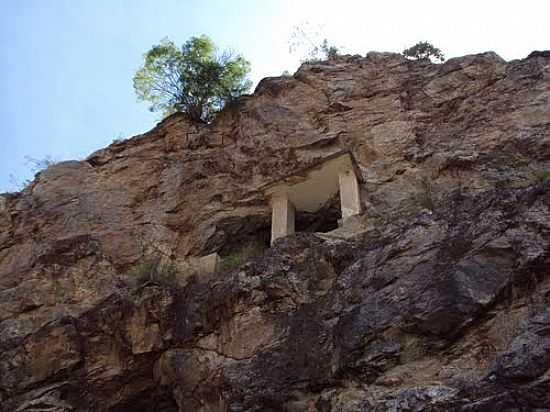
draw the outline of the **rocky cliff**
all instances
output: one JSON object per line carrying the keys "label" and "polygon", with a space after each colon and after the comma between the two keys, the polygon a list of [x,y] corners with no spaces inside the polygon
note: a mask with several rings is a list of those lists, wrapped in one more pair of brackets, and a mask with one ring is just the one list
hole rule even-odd
{"label": "rocky cliff", "polygon": [[[183,115],[170,116],[148,133],[111,145],[81,161],[62,162],[45,170],[22,192],[0,195],[0,411],[295,411],[549,411],[550,395],[550,52],[535,52],[525,59],[507,63],[493,52],[456,58],[439,65],[385,53],[341,57],[329,62],[302,66],[294,76],[263,79],[254,93],[227,107],[210,126],[194,124]],[[297,216],[299,234],[278,240],[273,247],[238,267],[207,276],[192,276],[184,269],[187,258],[217,252],[226,257],[250,240],[264,241],[270,226],[270,208],[261,188],[343,150],[352,152],[362,176],[363,213],[356,229],[336,236],[321,234],[332,228],[334,209],[329,203],[322,212]],[[172,264],[177,273],[172,283],[151,281],[136,285],[131,269],[153,254]]]}

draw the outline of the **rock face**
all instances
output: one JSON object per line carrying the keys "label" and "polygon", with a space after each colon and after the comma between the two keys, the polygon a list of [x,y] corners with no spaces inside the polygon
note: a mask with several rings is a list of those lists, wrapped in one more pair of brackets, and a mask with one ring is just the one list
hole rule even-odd
{"label": "rock face", "polygon": [[[396,54],[369,53],[367,57],[345,56],[329,62],[304,66],[292,77],[263,79],[254,93],[225,109],[211,125],[194,125],[183,115],[170,116],[150,132],[99,150],[84,161],[63,162],[45,170],[21,193],[0,195],[0,411],[309,411],[549,411],[550,391],[550,53],[534,52],[525,60],[506,62],[493,53],[455,58],[441,65],[407,60]],[[363,178],[363,213],[359,228],[341,236],[304,232],[279,240],[262,255],[234,269],[209,276],[190,276],[185,269],[186,258],[217,252],[224,256],[251,239],[264,239],[270,225],[270,207],[261,189],[281,178],[343,150],[353,153]],[[131,268],[152,254],[172,263],[177,273],[177,284],[133,284]],[[327,214],[297,217],[297,225],[322,232]]]}

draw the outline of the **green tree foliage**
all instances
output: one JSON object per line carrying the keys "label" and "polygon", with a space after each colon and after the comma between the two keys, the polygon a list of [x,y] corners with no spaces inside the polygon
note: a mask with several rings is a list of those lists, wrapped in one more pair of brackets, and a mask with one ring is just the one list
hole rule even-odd
{"label": "green tree foliage", "polygon": [[324,39],[320,46],[320,48],[321,52],[325,55],[328,60],[331,60],[335,58],[340,54],[340,50],[336,46],[332,45],[329,44],[327,39]]}
{"label": "green tree foliage", "polygon": [[162,40],[160,44],[153,46],[144,56],[144,64],[136,73],[133,80],[135,90],[140,100],[151,102],[150,111],[161,111],[166,115],[179,111],[188,113],[191,118],[198,121],[210,122],[216,113],[220,111],[226,103],[238,97],[249,90],[251,83],[247,78],[250,68],[250,63],[241,56],[228,51],[219,54],[211,39],[204,35],[199,37],[191,37],[180,49],[171,41],[167,39]]}
{"label": "green tree foliage", "polygon": [[421,59],[434,59],[437,61],[443,62],[445,60],[444,55],[441,50],[433,45],[426,41],[422,41],[409,48],[404,50],[402,54],[407,57],[418,60]]}

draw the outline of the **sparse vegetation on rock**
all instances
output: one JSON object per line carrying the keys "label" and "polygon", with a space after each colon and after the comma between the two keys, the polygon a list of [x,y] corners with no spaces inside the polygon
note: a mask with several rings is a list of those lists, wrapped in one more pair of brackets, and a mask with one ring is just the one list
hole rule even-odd
{"label": "sparse vegetation on rock", "polygon": [[433,186],[431,181],[428,177],[422,176],[418,181],[416,194],[415,199],[418,205],[423,208],[431,211],[435,211],[435,196],[433,192]]}
{"label": "sparse vegetation on rock", "polygon": [[[58,160],[55,160],[52,156],[48,155],[40,159],[29,156],[25,156],[25,161],[30,167],[31,172],[35,174],[41,172],[58,163]],[[14,174],[10,174],[10,183],[15,189],[19,191],[23,190],[27,187],[32,183],[32,179],[28,179],[22,180],[18,179]]]}
{"label": "sparse vegetation on rock", "polygon": [[266,249],[264,242],[252,240],[240,245],[222,258],[220,266],[220,271],[228,271],[233,269],[239,266],[244,263],[248,260],[254,257],[260,256]]}
{"label": "sparse vegetation on rock", "polygon": [[333,44],[329,43],[328,39],[322,37],[320,28],[315,29],[307,23],[300,26],[295,26],[291,35],[289,42],[289,49],[291,53],[299,53],[302,55],[301,60],[304,63],[314,64],[326,60],[334,60],[340,53],[340,49]]}
{"label": "sparse vegetation on rock", "polygon": [[160,257],[155,256],[153,257],[145,257],[133,265],[127,274],[130,279],[135,285],[139,286],[150,283],[166,286],[174,286],[176,283],[177,268],[173,263],[165,261]]}
{"label": "sparse vegetation on rock", "polygon": [[545,169],[539,166],[540,167],[534,166],[530,166],[529,169],[529,177],[530,175],[529,182],[531,183],[538,184],[542,184],[548,181],[550,181],[550,169]]}

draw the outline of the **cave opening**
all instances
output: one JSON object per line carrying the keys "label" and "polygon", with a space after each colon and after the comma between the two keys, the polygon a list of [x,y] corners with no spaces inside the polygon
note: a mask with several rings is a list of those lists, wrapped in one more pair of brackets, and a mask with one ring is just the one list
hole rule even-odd
{"label": "cave opening", "polygon": [[221,225],[224,234],[223,239],[218,248],[217,252],[222,259],[238,253],[248,247],[252,247],[258,250],[262,251],[270,247],[270,222],[268,217],[257,215],[239,219],[231,219],[231,223],[226,222]]}
{"label": "cave opening", "polygon": [[338,228],[338,222],[341,218],[339,193],[337,193],[320,209],[314,212],[300,211],[296,211],[295,218],[295,232],[324,233],[329,232]]}
{"label": "cave opening", "polygon": [[212,250],[219,255],[219,263],[217,266],[217,270],[224,272],[234,269],[252,258],[263,255],[266,250],[270,247],[270,239],[271,233],[269,216],[260,214],[243,217],[232,217],[218,223],[218,240]]}
{"label": "cave opening", "polygon": [[[218,225],[222,228],[223,236],[223,241],[219,243],[216,251],[222,260],[233,259],[238,259],[242,260],[263,254],[271,245],[271,221],[268,215],[255,215],[242,218],[231,218]],[[316,232],[325,233],[337,229],[341,218],[340,201],[339,193],[335,193],[319,210],[314,212],[302,211],[297,211],[295,217],[295,226],[296,232],[303,232],[312,233]]]}

